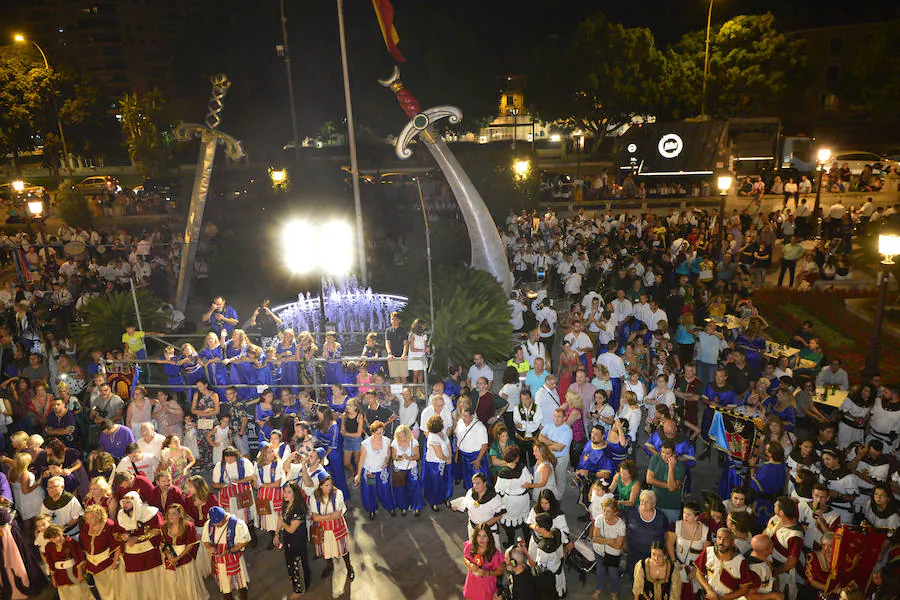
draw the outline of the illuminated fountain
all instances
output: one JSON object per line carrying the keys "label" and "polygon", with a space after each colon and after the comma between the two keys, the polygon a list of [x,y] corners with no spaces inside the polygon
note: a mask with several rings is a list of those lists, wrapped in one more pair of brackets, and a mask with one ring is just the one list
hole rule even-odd
{"label": "illuminated fountain", "polygon": [[374,293],[371,288],[361,288],[355,276],[351,276],[342,282],[336,283],[328,278],[321,278],[322,299],[324,297],[324,318],[319,296],[300,293],[296,302],[276,307],[272,309],[284,322],[285,327],[291,328],[297,333],[304,331],[321,334],[332,329],[338,333],[343,346],[349,349],[363,348],[367,332],[383,333],[390,324],[390,314],[395,311],[402,311],[409,300],[404,296]]}

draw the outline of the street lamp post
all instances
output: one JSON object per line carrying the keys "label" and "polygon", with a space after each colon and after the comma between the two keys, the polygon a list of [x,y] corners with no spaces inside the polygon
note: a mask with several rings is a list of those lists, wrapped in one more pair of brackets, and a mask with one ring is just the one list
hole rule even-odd
{"label": "street lamp post", "polygon": [[900,255],[900,235],[890,234],[880,234],[878,242],[878,251],[884,257],[881,263],[882,269],[877,310],[873,333],[870,339],[866,355],[864,375],[869,378],[878,371],[880,357],[881,333],[887,294],[890,278],[890,270],[896,265],[892,257]]}
{"label": "street lamp post", "polygon": [[514,152],[516,148],[517,128],[517,124],[518,108],[512,108],[508,110],[508,114],[513,117],[513,130],[512,145],[511,147]]}
{"label": "street lamp post", "polygon": [[283,50],[287,79],[292,127],[293,142],[297,159],[299,160],[300,156],[300,146],[298,138],[298,131],[292,75],[291,62],[288,43],[287,21],[284,9],[284,0],[279,0],[280,6],[280,12],[283,42]]}
{"label": "street lamp post", "polygon": [[704,72],[702,84],[701,105],[701,118],[705,119],[706,115],[706,103],[707,83],[709,67],[710,33],[711,35],[711,17],[713,8],[714,0],[710,0],[709,5],[708,18],[706,32],[705,49]]}
{"label": "street lamp post", "polygon": [[[63,149],[63,160],[66,171],[68,175],[72,175],[72,169],[69,157],[66,140],[63,129],[56,98],[55,93],[51,85],[51,98],[57,123],[61,142]],[[37,48],[42,57],[45,67],[49,73],[51,70],[46,56],[41,47],[33,40],[28,40],[21,34],[15,34],[13,39],[17,43],[26,43],[29,41]]]}
{"label": "street lamp post", "polygon": [[734,178],[729,172],[722,171],[717,178],[717,188],[719,192],[719,242],[721,244],[725,236],[725,208],[727,195],[733,183]]}
{"label": "street lamp post", "polygon": [[821,235],[822,220],[820,212],[821,189],[824,176],[824,167],[831,156],[831,150],[827,148],[820,148],[817,153],[817,177],[816,194],[813,213],[813,217],[815,220],[815,229],[816,239],[819,239]]}

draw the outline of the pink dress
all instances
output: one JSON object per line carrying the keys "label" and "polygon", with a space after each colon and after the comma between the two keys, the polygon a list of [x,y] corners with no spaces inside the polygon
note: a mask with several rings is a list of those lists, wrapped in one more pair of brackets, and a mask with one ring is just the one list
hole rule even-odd
{"label": "pink dress", "polygon": [[[463,590],[464,598],[468,600],[494,600],[497,590],[497,577],[491,575],[483,577],[476,576],[470,570],[467,575]],[[504,560],[503,553],[497,550],[491,559],[484,562],[482,568],[487,571],[492,571],[497,569],[503,564]],[[467,560],[473,563],[473,554],[470,541],[464,542],[464,555]]]}

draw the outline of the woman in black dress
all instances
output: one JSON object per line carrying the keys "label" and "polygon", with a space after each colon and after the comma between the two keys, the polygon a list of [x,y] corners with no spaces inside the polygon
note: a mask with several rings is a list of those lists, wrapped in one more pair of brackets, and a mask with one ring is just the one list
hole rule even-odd
{"label": "woman in black dress", "polygon": [[[310,587],[310,573],[307,552],[306,504],[302,498],[300,488],[296,481],[292,481],[283,487],[283,500],[282,511],[277,529],[283,533],[276,547],[284,550],[286,566],[292,582],[293,593],[289,599],[296,600]],[[279,536],[276,530],[276,538]]]}

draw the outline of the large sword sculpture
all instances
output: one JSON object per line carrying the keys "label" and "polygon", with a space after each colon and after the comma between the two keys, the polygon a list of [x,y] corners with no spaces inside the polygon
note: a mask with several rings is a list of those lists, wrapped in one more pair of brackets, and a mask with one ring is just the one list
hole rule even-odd
{"label": "large sword sculpture", "polygon": [[490,273],[503,287],[507,293],[511,292],[513,280],[502,243],[495,224],[481,196],[451,151],[431,125],[445,116],[452,123],[458,123],[462,116],[458,108],[450,106],[438,106],[422,111],[417,101],[405,87],[400,78],[399,68],[395,67],[392,76],[386,80],[380,80],[381,84],[394,92],[402,108],[411,120],[400,133],[395,149],[398,158],[407,159],[413,154],[407,145],[417,137],[423,141],[439,166],[451,188],[463,215],[470,237],[472,252],[472,267]]}
{"label": "large sword sculpture", "polygon": [[224,145],[226,154],[231,160],[238,160],[245,155],[240,141],[218,130],[224,105],[223,101],[231,83],[224,74],[219,74],[211,78],[212,88],[205,124],[181,123],[173,129],[174,136],[180,141],[201,140],[201,144],[183,242],[176,298],[176,308],[183,313],[186,308],[201,229],[206,199],[208,194],[212,171],[218,143]]}

